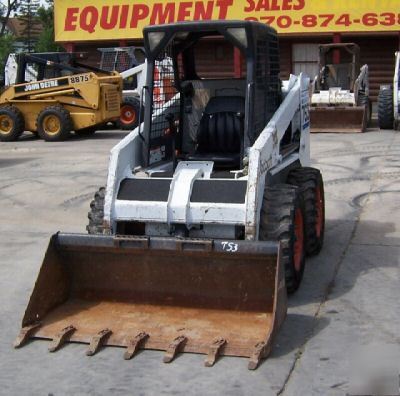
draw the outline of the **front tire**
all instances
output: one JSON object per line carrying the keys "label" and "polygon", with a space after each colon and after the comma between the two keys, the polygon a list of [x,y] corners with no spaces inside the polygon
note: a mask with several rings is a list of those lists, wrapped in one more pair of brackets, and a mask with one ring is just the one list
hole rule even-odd
{"label": "front tire", "polygon": [[366,127],[368,127],[370,125],[372,117],[372,103],[369,98],[365,93],[364,91],[360,91],[358,95],[358,105],[361,106],[365,106],[366,116]]}
{"label": "front tire", "polygon": [[0,141],[7,142],[13,141],[17,141],[24,131],[25,125],[24,118],[18,107],[12,106],[5,106],[0,108]]}
{"label": "front tire", "polygon": [[305,237],[306,254],[310,256],[318,254],[322,248],[324,239],[325,219],[325,209],[324,188],[322,175],[318,169],[309,167],[305,167],[292,170],[288,176],[287,183],[298,187],[302,195],[302,199],[304,203]]}
{"label": "front tire", "polygon": [[90,204],[90,211],[88,212],[88,216],[89,222],[86,228],[89,234],[104,234],[104,226],[103,222],[104,214],[105,187],[101,187],[95,194],[94,198]]}
{"label": "front tire", "polygon": [[68,110],[63,107],[59,105],[54,106],[50,106],[41,111],[37,119],[37,129],[40,137],[46,141],[50,142],[61,141],[65,140],[70,137],[70,134],[73,128],[73,124],[71,116]]}
{"label": "front tire", "polygon": [[282,184],[271,187],[266,187],[264,193],[263,204],[261,212],[259,236],[261,240],[273,240],[281,242],[281,255],[285,271],[285,277],[287,292],[292,293],[296,291],[300,286],[304,271],[305,265],[305,249],[304,226],[304,208],[299,189],[297,187],[285,184]]}

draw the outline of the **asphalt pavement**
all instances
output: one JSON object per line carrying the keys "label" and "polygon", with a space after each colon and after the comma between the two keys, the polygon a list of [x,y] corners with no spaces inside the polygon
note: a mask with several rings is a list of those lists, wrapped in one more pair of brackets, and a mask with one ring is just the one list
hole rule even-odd
{"label": "asphalt pavement", "polygon": [[[163,364],[160,351],[143,351],[131,361],[122,360],[122,348],[106,348],[93,357],[86,357],[84,344],[69,344],[53,355],[47,352],[48,341],[35,341],[16,351],[11,345],[19,331],[22,318],[50,237],[56,231],[85,232],[89,203],[98,187],[105,185],[109,151],[126,133],[119,131],[102,131],[87,139],[74,138],[63,143],[47,143],[28,134],[17,142],[0,144],[0,394],[9,395],[206,395],[343,395],[350,392],[360,362],[369,363],[378,377],[387,373],[386,385],[393,380],[392,371],[399,373],[400,317],[399,265],[400,246],[400,132],[372,130],[362,134],[314,134],[311,138],[312,164],[321,169],[325,182],[326,206],[326,228],[324,248],[319,256],[308,259],[303,282],[299,291],[289,298],[288,315],[275,343],[271,356],[255,371],[247,371],[247,359],[223,357],[211,368],[203,367],[204,355],[183,354],[170,364]],[[367,375],[362,381],[367,386],[372,377]]]}

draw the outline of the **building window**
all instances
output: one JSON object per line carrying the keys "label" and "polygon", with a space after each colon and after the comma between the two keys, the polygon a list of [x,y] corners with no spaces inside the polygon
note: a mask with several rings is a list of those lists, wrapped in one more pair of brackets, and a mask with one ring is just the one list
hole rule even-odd
{"label": "building window", "polygon": [[297,75],[302,72],[308,75],[312,80],[318,73],[318,65],[319,57],[318,44],[310,43],[303,43],[299,44],[293,44],[292,49],[292,69],[294,74]]}

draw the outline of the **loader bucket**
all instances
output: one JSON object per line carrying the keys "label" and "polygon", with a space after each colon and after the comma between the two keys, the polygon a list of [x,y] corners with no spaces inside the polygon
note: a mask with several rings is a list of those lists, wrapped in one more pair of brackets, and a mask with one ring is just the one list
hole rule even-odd
{"label": "loader bucket", "polygon": [[275,242],[227,241],[136,237],[116,238],[109,236],[95,236],[75,234],[55,234],[51,239],[22,323],[23,328],[15,343],[15,347],[21,346],[30,338],[52,339],[49,351],[55,351],[67,341],[90,344],[86,355],[92,355],[104,345],[125,347],[125,359],[132,358],[138,349],[165,350],[164,361],[169,363],[180,351],[207,354],[205,365],[212,366],[219,355],[250,357],[249,368],[256,368],[261,358],[266,357],[270,351],[272,339],[286,314],[286,292],[279,245]]}
{"label": "loader bucket", "polygon": [[356,133],[365,132],[367,123],[366,106],[347,107],[333,106],[325,106],[323,107],[311,107],[310,116],[311,127],[310,131],[316,133],[320,132],[337,133]]}

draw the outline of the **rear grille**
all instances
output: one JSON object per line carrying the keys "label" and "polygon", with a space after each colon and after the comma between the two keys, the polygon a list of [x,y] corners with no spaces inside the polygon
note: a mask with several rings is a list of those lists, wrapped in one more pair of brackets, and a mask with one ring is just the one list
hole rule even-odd
{"label": "rear grille", "polygon": [[119,112],[120,107],[120,103],[119,92],[115,89],[110,89],[105,92],[105,96],[106,110],[108,112]]}

